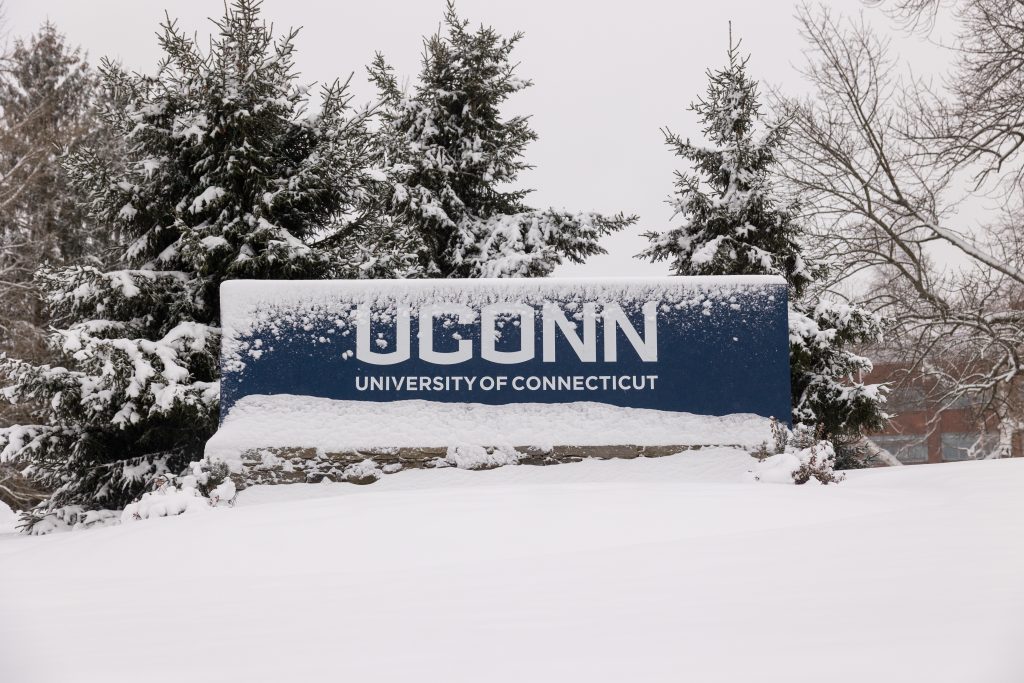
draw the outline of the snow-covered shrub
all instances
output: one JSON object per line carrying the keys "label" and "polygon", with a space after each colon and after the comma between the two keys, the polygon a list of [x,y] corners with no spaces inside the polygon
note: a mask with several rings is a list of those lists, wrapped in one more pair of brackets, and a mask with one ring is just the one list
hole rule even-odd
{"label": "snow-covered shrub", "polygon": [[781,442],[783,447],[776,452],[785,452],[786,448],[791,447],[798,450],[804,450],[810,448],[821,441],[822,428],[806,424],[798,424],[791,431],[787,430],[786,435]]}
{"label": "snow-covered shrub", "polygon": [[772,450],[770,449],[767,441],[763,441],[763,442],[751,450],[749,451],[751,456],[755,458],[759,461],[763,461],[774,454]]}
{"label": "snow-covered shrub", "polygon": [[218,506],[222,504],[233,505],[237,493],[237,489],[234,483],[230,478],[226,478],[211,490],[209,494],[212,506]]}
{"label": "snow-covered shrub", "polygon": [[[774,483],[786,483],[805,484],[813,478],[821,484],[836,483],[841,482],[846,476],[835,472],[836,454],[832,442],[820,438],[819,431],[807,425],[798,425],[783,443],[783,449],[766,457],[758,457],[760,448],[751,453],[759,461],[750,471],[751,478],[755,481]],[[767,450],[767,445],[762,445],[761,449]]]}
{"label": "snow-covered shrub", "polygon": [[234,481],[230,477],[231,471],[226,463],[218,461],[212,462],[204,458],[203,460],[194,462],[190,464],[191,474],[179,478],[180,484],[194,487],[203,496],[209,498],[211,506],[228,505],[233,505],[238,491]]}
{"label": "snow-covered shrub", "polygon": [[154,490],[145,493],[136,501],[126,506],[120,516],[121,522],[206,511],[213,507],[233,505],[237,492],[234,482],[226,474],[226,469],[216,466],[204,467],[204,463],[196,462],[191,465],[192,473],[178,478],[168,475],[156,479]]}
{"label": "snow-covered shrub", "polygon": [[790,431],[786,424],[772,417],[770,426],[774,449],[774,453],[779,453],[783,452],[788,444],[790,436]]}
{"label": "snow-covered shrub", "polygon": [[203,495],[212,499],[216,497],[224,498],[217,491],[223,493],[230,490],[233,494],[227,498],[233,498],[235,489],[234,485],[230,478],[230,469],[226,463],[219,461],[212,462],[204,458],[203,460],[190,463],[191,474],[187,478]]}
{"label": "snow-covered shrub", "polygon": [[[175,484],[169,478],[160,482],[155,490],[144,493],[138,501],[131,503],[124,508],[120,518],[122,522],[152,518],[179,515],[185,513],[205,512],[211,508],[211,501],[200,493],[192,481],[185,481],[180,484]],[[184,479],[193,479],[191,476]]]}
{"label": "snow-covered shrub", "polygon": [[834,468],[836,455],[832,444],[827,441],[821,441],[817,444],[800,452],[801,465],[791,473],[794,483],[800,485],[807,483],[812,477],[825,486],[830,483],[838,483],[844,479],[845,475],[836,475]]}

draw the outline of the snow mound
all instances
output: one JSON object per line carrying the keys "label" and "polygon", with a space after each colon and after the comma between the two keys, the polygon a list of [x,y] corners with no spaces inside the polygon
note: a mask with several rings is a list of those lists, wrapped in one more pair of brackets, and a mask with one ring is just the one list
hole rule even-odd
{"label": "snow mound", "polygon": [[511,446],[549,448],[555,445],[592,446],[625,445],[731,445],[750,448],[770,438],[770,420],[754,415],[706,416],[645,409],[626,408],[591,402],[551,404],[529,403],[502,405],[434,402],[415,400],[386,403],[336,400],[292,395],[251,395],[240,400],[229,413],[220,429],[206,445],[206,456],[210,461],[237,462],[244,451],[263,448],[310,447],[329,452],[382,448],[448,447],[452,464],[480,457],[475,447]]}
{"label": "snow mound", "polygon": [[[169,485],[156,491],[144,493],[140,500],[126,506],[121,515],[121,522],[159,517],[174,516],[187,513],[205,512],[210,509],[210,500],[202,495],[195,487],[186,484],[180,487]],[[234,488],[232,484],[231,489],[233,497]]]}
{"label": "snow mound", "polygon": [[216,506],[222,503],[231,503],[235,498],[237,493],[237,489],[234,483],[230,478],[226,478],[210,492],[211,504]]}
{"label": "snow mound", "polygon": [[514,465],[519,463],[522,455],[511,446],[500,446],[491,450],[475,444],[460,444],[448,448],[445,463],[463,469],[484,469],[506,465]]}
{"label": "snow mound", "polygon": [[755,481],[778,484],[794,484],[793,473],[801,466],[802,461],[799,455],[793,452],[784,452],[767,457],[763,461],[754,463],[749,472],[750,478]]}

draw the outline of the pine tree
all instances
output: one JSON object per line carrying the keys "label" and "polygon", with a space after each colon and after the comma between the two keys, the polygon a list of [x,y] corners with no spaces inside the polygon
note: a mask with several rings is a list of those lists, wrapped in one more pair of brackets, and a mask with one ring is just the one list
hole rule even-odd
{"label": "pine tree", "polygon": [[525,202],[530,190],[514,188],[520,173],[530,167],[523,157],[527,145],[537,138],[525,115],[503,118],[501,108],[511,96],[532,84],[516,76],[511,54],[523,34],[504,39],[492,28],[471,29],[449,2],[441,31],[425,40],[419,81],[411,93],[404,92],[380,53],[368,71],[381,93],[378,180],[376,191],[370,194],[377,222],[353,233],[351,241],[373,246],[361,253],[353,247],[354,267],[363,275],[406,277],[526,277],[547,275],[565,259],[576,262],[603,252],[598,239],[633,222],[631,217],[532,209]]}
{"label": "pine tree", "polygon": [[342,215],[352,212],[368,142],[364,113],[351,113],[343,84],[325,87],[318,115],[304,116],[309,90],[297,84],[292,59],[295,30],[277,41],[260,17],[259,0],[235,0],[226,9],[206,52],[168,18],[159,37],[164,56],[154,77],[128,73],[106,61],[100,72],[122,106],[106,108],[106,120],[125,142],[128,156],[119,163],[107,163],[97,149],[74,154],[66,165],[93,218],[121,237],[123,269],[108,271],[85,266],[41,270],[38,279],[55,326],[50,343],[63,354],[64,365],[37,365],[8,359],[3,365],[17,380],[5,393],[10,400],[32,402],[40,424],[0,430],[3,458],[28,458],[36,475],[56,490],[36,516],[55,510],[67,521],[68,510],[124,507],[164,472],[176,473],[201,456],[203,445],[215,428],[218,406],[219,284],[229,278],[314,278],[332,275],[334,253],[323,244]]}
{"label": "pine tree", "polygon": [[651,245],[639,256],[654,261],[669,260],[675,275],[728,275],[749,274],[782,276],[788,284],[790,302],[789,319],[793,422],[815,426],[825,437],[841,443],[858,438],[863,430],[879,428],[884,418],[884,387],[859,383],[858,376],[871,370],[871,361],[854,353],[849,347],[878,339],[883,323],[875,316],[855,306],[841,304],[819,297],[814,284],[826,273],[822,266],[808,261],[803,254],[800,204],[786,199],[777,188],[773,174],[777,166],[777,152],[786,134],[785,124],[765,125],[756,82],[747,75],[748,57],[742,58],[731,37],[726,68],[708,72],[709,84],[705,96],[690,106],[701,122],[708,144],[701,145],[664,130],[666,142],[677,155],[694,165],[695,174],[677,173],[676,191],[669,203],[683,220],[677,228],[645,234]]}

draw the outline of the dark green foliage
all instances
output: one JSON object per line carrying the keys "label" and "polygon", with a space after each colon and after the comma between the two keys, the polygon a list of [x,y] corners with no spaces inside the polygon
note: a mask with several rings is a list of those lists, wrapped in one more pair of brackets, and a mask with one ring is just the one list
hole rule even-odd
{"label": "dark green foliage", "polygon": [[798,218],[803,214],[799,203],[782,195],[776,187],[777,154],[787,132],[784,122],[764,126],[757,85],[747,74],[747,58],[739,58],[738,45],[730,42],[726,68],[708,72],[709,84],[706,95],[691,106],[701,122],[708,143],[700,145],[665,131],[666,143],[695,169],[693,174],[677,173],[676,192],[670,202],[682,220],[680,226],[646,235],[652,244],[639,256],[653,261],[670,260],[673,272],[680,275],[779,275],[787,281],[790,300],[789,319],[793,422],[815,426],[827,440],[849,440],[867,430],[879,428],[883,419],[884,386],[862,384],[859,377],[871,369],[870,361],[852,352],[849,348],[876,340],[882,332],[882,320],[865,310],[819,297],[814,284],[825,273],[822,266],[806,260],[801,240],[805,237]]}
{"label": "dark green foliage", "polygon": [[360,256],[354,248],[357,272],[405,277],[526,277],[547,275],[564,259],[576,262],[603,252],[598,239],[633,222],[629,217],[533,209],[524,202],[530,190],[514,188],[521,172],[531,167],[524,159],[525,149],[536,137],[525,116],[502,117],[502,110],[508,98],[531,84],[515,75],[516,66],[510,56],[523,34],[504,38],[491,28],[470,29],[449,3],[442,30],[425,40],[420,76],[412,92],[403,92],[394,73],[379,53],[368,71],[381,93],[378,182],[370,197],[378,223],[352,233],[353,241],[371,247]]}
{"label": "dark green foliage", "polygon": [[669,202],[684,223],[667,231],[645,233],[652,245],[640,255],[653,261],[669,260],[676,275],[765,274],[780,275],[788,281],[794,298],[799,298],[817,273],[805,262],[799,242],[798,206],[778,196],[773,183],[772,172],[778,148],[785,134],[785,126],[777,124],[763,131],[757,125],[762,119],[757,83],[746,74],[747,59],[738,56],[738,45],[729,44],[727,68],[708,72],[709,83],[706,96],[689,107],[700,119],[708,144],[700,146],[665,129],[666,144],[693,167],[695,174],[676,172],[676,193]]}

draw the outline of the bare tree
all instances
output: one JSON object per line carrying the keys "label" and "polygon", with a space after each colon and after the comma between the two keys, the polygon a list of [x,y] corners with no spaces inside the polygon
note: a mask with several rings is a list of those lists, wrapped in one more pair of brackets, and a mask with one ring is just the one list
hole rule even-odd
{"label": "bare tree", "polygon": [[[919,141],[932,143],[933,155],[946,157],[961,167],[972,164],[977,187],[993,180],[1009,193],[1019,192],[1024,182],[1024,164],[1020,155],[1024,148],[1024,30],[1024,0],[961,0],[952,4],[961,28],[947,46],[956,56],[955,70],[942,93],[928,92],[914,134]],[[872,0],[868,3],[880,7],[903,27],[929,34],[933,31],[938,12],[951,4],[946,0]]]}
{"label": "bare tree", "polygon": [[[995,112],[997,105],[980,101],[986,84],[1003,88],[987,78],[1001,71],[981,65],[985,42],[960,41],[961,56],[949,88],[937,89],[898,70],[888,42],[878,37],[864,20],[839,19],[827,9],[803,8],[797,13],[808,48],[805,75],[817,92],[802,100],[777,97],[776,104],[793,123],[786,161],[788,178],[814,209],[813,221],[821,248],[832,255],[834,284],[867,277],[872,285],[861,302],[897,320],[890,345],[908,361],[909,374],[930,376],[941,407],[967,398],[998,417],[998,455],[1009,455],[1014,431],[1024,428],[1022,354],[1024,350],[1024,252],[1021,237],[1021,186],[1010,167],[1018,160],[1008,107],[984,123],[967,108]],[[1000,187],[1006,208],[1001,219],[978,230],[960,220],[957,208],[987,185]],[[927,23],[935,2],[909,0],[892,9],[906,22]],[[1019,16],[1024,4],[1007,0],[972,0],[968,5],[1014,5]],[[964,20],[963,31],[970,33],[985,26]],[[1017,87],[1017,108],[1024,112],[1024,89]],[[943,256],[958,253],[955,268],[943,263]],[[996,119],[1004,123],[1002,139],[996,135]],[[1017,45],[1024,39],[1024,31],[1017,31]],[[975,181],[964,184],[965,173]]]}
{"label": "bare tree", "polygon": [[58,264],[82,260],[103,244],[80,207],[60,165],[62,152],[99,133],[98,119],[93,110],[97,90],[96,79],[79,49],[68,46],[57,28],[48,22],[27,40],[17,40],[5,59],[0,77],[0,298],[6,313],[0,325],[0,351],[16,351],[20,356],[42,361],[46,356],[43,310],[32,281],[35,270],[46,263]]}

